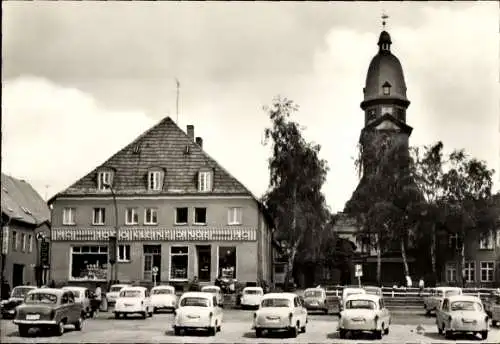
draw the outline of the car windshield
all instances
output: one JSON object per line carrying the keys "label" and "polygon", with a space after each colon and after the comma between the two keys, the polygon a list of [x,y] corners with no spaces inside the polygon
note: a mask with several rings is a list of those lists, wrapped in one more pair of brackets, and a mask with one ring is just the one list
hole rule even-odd
{"label": "car windshield", "polygon": [[374,302],[370,300],[349,300],[346,304],[346,309],[376,309],[376,306]]}
{"label": "car windshield", "polygon": [[142,294],[140,290],[124,290],[120,292],[120,297],[129,297],[131,298],[136,297],[140,297]]}
{"label": "car windshield", "polygon": [[445,292],[445,296],[447,297],[456,295],[460,295],[460,292],[457,290],[449,290]]}
{"label": "car windshield", "polygon": [[49,293],[44,293],[40,292],[38,293],[34,293],[28,294],[24,300],[26,304],[56,304],[57,302],[57,295]]}
{"label": "car windshield", "polygon": [[151,293],[153,295],[158,295],[173,294],[173,291],[170,289],[153,289]]}
{"label": "car windshield", "polygon": [[16,298],[24,298],[28,292],[35,289],[36,288],[22,287],[16,287],[12,290],[11,297]]}
{"label": "car windshield", "polygon": [[182,307],[192,306],[195,307],[209,307],[209,300],[205,298],[199,297],[186,297],[181,300],[180,305]]}
{"label": "car windshield", "polygon": [[289,299],[279,298],[269,298],[264,300],[263,300],[261,304],[261,307],[289,307],[290,305],[290,301]]}
{"label": "car windshield", "polygon": [[123,286],[113,286],[110,288],[110,292],[119,292],[122,288],[123,290]]}
{"label": "car windshield", "polygon": [[249,289],[250,290],[246,290],[245,289],[244,294],[251,295],[261,295],[262,293],[263,292],[259,290],[255,290]]}
{"label": "car windshield", "polygon": [[304,297],[321,297],[322,295],[322,291],[318,290],[309,290],[304,292]]}
{"label": "car windshield", "polygon": [[203,288],[202,290],[203,292],[212,293],[216,293],[219,291],[215,288]]}
{"label": "car windshield", "polygon": [[472,301],[456,301],[452,303],[451,304],[451,310],[454,311],[481,311],[482,307],[480,303]]}

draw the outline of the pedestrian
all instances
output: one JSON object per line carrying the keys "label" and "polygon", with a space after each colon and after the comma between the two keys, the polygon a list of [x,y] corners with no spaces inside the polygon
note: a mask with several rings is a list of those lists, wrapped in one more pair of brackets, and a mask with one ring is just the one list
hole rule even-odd
{"label": "pedestrian", "polygon": [[199,291],[199,285],[197,276],[194,276],[192,281],[191,282],[189,286],[189,291]]}
{"label": "pedestrian", "polygon": [[420,297],[424,289],[425,283],[423,277],[421,277],[419,281],[419,295]]}
{"label": "pedestrian", "polygon": [[94,292],[94,297],[92,301],[92,317],[97,316],[98,313],[101,306],[102,300],[102,292],[101,288],[99,284],[98,283]]}

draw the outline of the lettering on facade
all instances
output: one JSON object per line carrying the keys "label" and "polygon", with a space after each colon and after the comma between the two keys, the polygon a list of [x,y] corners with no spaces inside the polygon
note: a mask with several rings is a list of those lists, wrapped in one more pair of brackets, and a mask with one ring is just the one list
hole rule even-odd
{"label": "lettering on facade", "polygon": [[[119,228],[117,236],[118,241],[256,241],[256,230],[252,228]],[[52,241],[106,241],[116,232],[112,229],[96,228],[90,229],[56,228],[52,230]]]}

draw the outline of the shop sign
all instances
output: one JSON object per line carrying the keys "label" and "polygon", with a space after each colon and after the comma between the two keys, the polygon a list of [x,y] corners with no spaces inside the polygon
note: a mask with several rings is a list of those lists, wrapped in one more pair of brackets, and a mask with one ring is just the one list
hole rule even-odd
{"label": "shop sign", "polygon": [[[256,241],[256,230],[252,228],[152,228],[119,228],[117,241]],[[59,228],[52,230],[52,240],[57,241],[104,241],[108,240],[110,236],[114,235],[114,229],[71,229]]]}

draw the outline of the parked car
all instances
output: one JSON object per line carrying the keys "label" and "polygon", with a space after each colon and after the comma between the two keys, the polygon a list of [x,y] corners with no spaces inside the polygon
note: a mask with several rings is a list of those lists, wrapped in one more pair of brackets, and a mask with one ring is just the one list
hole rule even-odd
{"label": "parked car", "polygon": [[346,300],[349,296],[353,295],[362,294],[366,294],[366,290],[362,288],[358,287],[347,287],[342,290],[342,295],[340,300],[339,301],[339,312],[341,312],[344,308]]}
{"label": "parked car", "polygon": [[344,299],[344,308],[340,315],[338,323],[339,336],[343,339],[349,331],[352,334],[363,332],[369,332],[373,333],[376,339],[381,339],[384,334],[388,334],[391,322],[391,315],[384,303],[383,297],[378,295],[358,293],[350,295]]}
{"label": "parked car", "polygon": [[153,308],[151,305],[150,295],[148,289],[144,287],[138,286],[129,286],[121,289],[121,290],[115,303],[114,314],[116,319],[120,318],[121,316],[126,317],[132,314],[140,314],[144,319],[149,316],[150,318],[153,314]]}
{"label": "parked car", "polygon": [[365,291],[368,294],[377,295],[383,297],[383,293],[382,288],[374,286],[362,286],[362,287]]}
{"label": "parked car", "polygon": [[70,291],[73,293],[75,301],[76,302],[81,304],[86,316],[92,318],[94,314],[93,315],[94,312],[91,306],[91,294],[89,289],[85,287],[71,286],[66,286],[61,289]]}
{"label": "parked car", "polygon": [[462,289],[458,287],[437,287],[431,290],[431,295],[424,298],[424,307],[427,315],[430,315],[431,311],[435,311],[441,307],[441,304],[445,298],[450,296],[457,295],[462,295]]}
{"label": "parked car", "polygon": [[175,311],[174,323],[173,326],[175,335],[179,335],[185,331],[190,330],[207,330],[210,336],[214,336],[221,328],[223,320],[223,312],[218,302],[216,295],[205,292],[186,292],[179,299],[178,307]]}
{"label": "parked car", "polygon": [[151,303],[153,310],[153,314],[160,310],[165,310],[174,311],[177,305],[177,298],[174,287],[169,285],[161,285],[152,288],[150,293]]}
{"label": "parked car", "polygon": [[18,306],[14,322],[18,327],[20,336],[26,336],[31,328],[39,328],[42,330],[48,330],[59,336],[65,332],[65,326],[69,324],[74,325],[76,331],[81,331],[84,321],[84,312],[80,303],[76,303],[72,292],[67,290],[48,288],[41,288],[30,291],[27,295],[23,304]]}
{"label": "parked car", "polygon": [[257,307],[258,308],[261,302],[262,298],[264,294],[263,288],[259,287],[245,287],[244,289],[243,287],[240,303],[242,308],[244,309],[249,308],[253,308]]}
{"label": "parked car", "polygon": [[121,290],[126,287],[127,287],[131,286],[127,284],[115,284],[110,287],[108,292],[105,295],[108,307],[110,306],[114,306],[115,303]]}
{"label": "parked car", "polygon": [[487,297],[486,300],[483,305],[487,314],[491,317],[492,317],[492,310],[493,306],[497,301],[497,300],[500,296],[500,290],[496,289],[496,290],[491,291]]}
{"label": "parked car", "polygon": [[253,326],[257,337],[262,337],[265,332],[280,331],[286,331],[292,337],[297,337],[299,332],[306,332],[306,325],[308,321],[308,313],[299,296],[293,293],[270,293],[264,295],[259,308],[254,315],[254,322]]}
{"label": "parked car", "polygon": [[309,288],[304,291],[303,297],[305,306],[308,312],[313,311],[321,311],[326,314],[328,314],[328,306],[326,300],[326,293],[325,289],[321,288]]}
{"label": "parked car", "polygon": [[2,318],[7,319],[11,319],[15,317],[16,307],[23,303],[25,297],[28,293],[28,292],[38,288],[34,286],[18,286],[13,288],[11,292],[10,296],[8,300],[2,301],[1,306],[1,310]]}
{"label": "parked car", "polygon": [[223,308],[223,301],[224,299],[221,288],[217,286],[211,285],[207,285],[209,286],[204,286],[201,288],[201,292],[205,292],[210,293],[216,296],[218,305]]}
{"label": "parked car", "polygon": [[454,335],[460,333],[468,333],[481,334],[482,339],[487,339],[489,327],[489,318],[485,311],[480,298],[474,296],[460,295],[453,295],[445,298],[436,313],[436,323],[439,334],[444,334],[447,339],[453,339]]}
{"label": "parked car", "polygon": [[492,325],[496,327],[496,326],[500,326],[500,295],[496,295],[491,305],[491,311]]}

